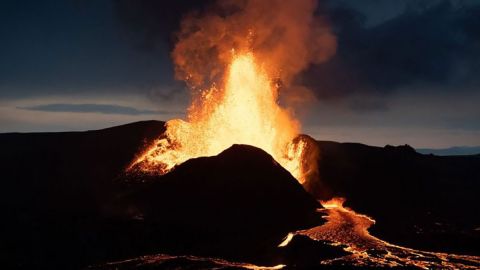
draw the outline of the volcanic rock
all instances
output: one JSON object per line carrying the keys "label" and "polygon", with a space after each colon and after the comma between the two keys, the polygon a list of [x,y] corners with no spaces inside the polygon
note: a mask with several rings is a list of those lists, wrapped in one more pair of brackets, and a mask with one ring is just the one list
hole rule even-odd
{"label": "volcanic rock", "polygon": [[147,226],[159,229],[151,235],[163,246],[180,253],[207,255],[220,255],[235,259],[241,254],[242,259],[249,256],[258,257],[259,249],[271,248],[277,245],[288,232],[319,224],[320,219],[315,210],[321,206],[302,187],[294,177],[263,150],[248,145],[234,145],[216,156],[192,159],[180,165],[164,176],[137,176],[138,184],[131,184],[135,180],[129,179],[129,191],[115,202],[122,209],[130,209],[126,214],[133,219],[138,219]]}
{"label": "volcanic rock", "polygon": [[[188,161],[165,176],[154,177],[125,175],[124,170],[136,156],[165,130],[163,122],[146,121],[100,130],[81,132],[10,134],[0,134],[0,203],[3,211],[0,226],[0,264],[3,268],[50,269],[75,269],[89,265],[151,254],[165,253],[219,255],[233,260],[268,265],[282,262],[281,256],[287,256],[287,261],[297,261],[297,257],[272,250],[289,231],[309,226],[311,214],[317,206],[315,201],[307,196],[296,181],[263,151],[246,146],[234,146],[218,156]],[[320,151],[319,169],[320,179],[307,188],[319,199],[328,199],[334,196],[346,197],[346,204],[359,213],[367,214],[377,221],[370,231],[373,235],[396,244],[431,250],[479,254],[479,211],[480,155],[472,156],[442,157],[415,153],[410,147],[374,147],[350,143],[318,142]],[[296,253],[296,244],[292,241],[291,252]]]}
{"label": "volcanic rock", "polygon": [[121,230],[121,228],[103,217],[102,212],[103,205],[112,200],[116,190],[114,180],[131,161],[134,156],[164,131],[164,123],[157,121],[145,121],[99,130],[80,132],[32,133],[10,133],[0,134],[0,203],[2,211],[0,226],[0,264],[3,269],[15,269],[19,268],[32,269],[73,269],[90,264],[92,260],[111,256],[111,252],[98,243],[106,243],[108,237],[100,234],[101,231]]}
{"label": "volcanic rock", "polygon": [[[125,169],[138,153],[164,131],[163,122],[147,121],[96,131],[54,133],[0,134],[0,170],[2,174],[2,186],[0,193],[3,216],[0,226],[0,264],[6,268],[38,268],[75,269],[94,264],[160,252],[183,254],[223,256],[240,261],[245,258],[252,261],[260,260],[258,254],[270,252],[289,231],[307,227],[318,221],[314,210],[319,206],[293,177],[262,150],[247,146],[234,146],[215,157],[208,157],[187,161],[167,175],[151,177],[146,182],[142,182],[146,176],[139,176],[126,184]],[[263,258],[270,262],[272,258]]]}

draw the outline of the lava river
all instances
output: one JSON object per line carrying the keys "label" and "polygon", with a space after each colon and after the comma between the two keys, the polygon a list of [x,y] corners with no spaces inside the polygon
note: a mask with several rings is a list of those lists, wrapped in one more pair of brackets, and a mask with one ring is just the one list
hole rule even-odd
{"label": "lava river", "polygon": [[320,264],[325,265],[345,265],[363,267],[403,267],[425,269],[478,269],[480,266],[480,257],[476,256],[458,255],[443,253],[421,251],[390,244],[369,234],[368,228],[376,222],[373,219],[365,215],[359,214],[348,208],[343,206],[344,199],[339,198],[335,198],[329,201],[321,202],[324,208],[317,210],[321,213],[324,213],[327,220],[325,224],[313,228],[290,233],[285,240],[280,246],[286,246],[295,235],[303,235],[308,237],[313,240],[320,241],[336,246],[342,246],[350,255],[328,260],[321,261]]}

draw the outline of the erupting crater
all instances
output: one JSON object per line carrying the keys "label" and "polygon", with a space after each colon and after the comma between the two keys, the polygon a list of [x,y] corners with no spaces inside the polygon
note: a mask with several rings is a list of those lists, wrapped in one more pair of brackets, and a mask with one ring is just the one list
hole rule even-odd
{"label": "erupting crater", "polygon": [[223,88],[215,85],[196,96],[188,110],[187,121],[176,119],[166,122],[166,132],[132,163],[128,170],[139,171],[152,174],[164,174],[170,171],[175,166],[184,162],[189,159],[204,156],[214,156],[234,144],[248,144],[262,149],[271,155],[301,183],[306,182],[306,176],[309,170],[304,159],[307,142],[301,138],[296,139],[300,131],[300,124],[295,118],[292,112],[280,106],[278,100],[278,87],[255,57],[253,52],[237,53],[232,49],[232,59],[226,71]]}

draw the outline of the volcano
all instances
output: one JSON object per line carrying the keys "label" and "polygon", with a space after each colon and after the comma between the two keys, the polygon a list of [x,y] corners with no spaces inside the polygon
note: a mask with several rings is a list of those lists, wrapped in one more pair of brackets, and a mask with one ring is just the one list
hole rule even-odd
{"label": "volcano", "polygon": [[185,254],[219,255],[237,260],[246,259],[260,259],[259,254],[273,252],[270,247],[275,247],[290,231],[309,227],[320,222],[322,218],[315,212],[321,205],[304,190],[295,178],[269,155],[261,149],[246,145],[234,145],[215,156],[192,159],[176,167],[172,172],[162,176],[140,175],[127,175],[121,181],[127,183],[126,192],[113,202],[117,210],[128,209],[126,219],[139,219],[154,232],[149,238],[154,237],[156,242],[176,253]]}
{"label": "volcano", "polygon": [[143,122],[97,131],[39,134],[2,134],[2,170],[5,176],[1,196],[5,220],[2,224],[2,235],[3,265],[14,268],[20,267],[35,268],[51,267],[56,268],[77,268],[111,260],[159,252],[225,257],[234,260],[242,260],[271,263],[274,259],[274,249],[290,231],[310,227],[320,222],[321,218],[315,213],[320,204],[305,191],[295,178],[269,155],[260,149],[244,145],[234,145],[216,156],[191,159],[175,168],[171,173],[162,176],[126,174],[125,169],[136,152],[154,138],[152,134],[163,131],[163,122]]}
{"label": "volcano", "polygon": [[[1,264],[3,268],[106,269],[221,269],[267,267],[334,269],[377,267],[416,268],[476,268],[480,266],[478,239],[478,207],[475,195],[478,190],[480,160],[478,156],[446,157],[419,154],[409,147],[374,147],[358,144],[343,144],[332,142],[316,142],[320,148],[319,181],[301,184],[269,154],[258,148],[246,145],[234,145],[214,156],[190,159],[176,166],[168,174],[156,175],[125,170],[138,153],[157,139],[165,131],[164,122],[146,121],[96,131],[53,133],[0,134],[2,184],[0,199],[3,211],[1,230]],[[329,201],[335,197],[347,197],[346,202]]]}

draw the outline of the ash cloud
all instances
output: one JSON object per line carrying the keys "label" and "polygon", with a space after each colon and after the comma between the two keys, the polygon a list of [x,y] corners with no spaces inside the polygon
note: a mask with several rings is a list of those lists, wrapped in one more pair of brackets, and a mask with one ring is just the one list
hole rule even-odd
{"label": "ash cloud", "polygon": [[335,53],[336,45],[336,39],[331,32],[325,17],[319,16],[314,13],[317,7],[317,2],[313,0],[291,1],[271,0],[267,1],[257,0],[232,0],[224,2],[220,1],[206,12],[197,12],[187,15],[182,21],[177,43],[172,54],[176,67],[177,78],[186,81],[192,86],[207,86],[222,79],[226,66],[231,60],[233,53],[252,51],[272,78],[277,78],[283,85],[290,86],[293,78],[312,63],[320,63],[326,61]]}

